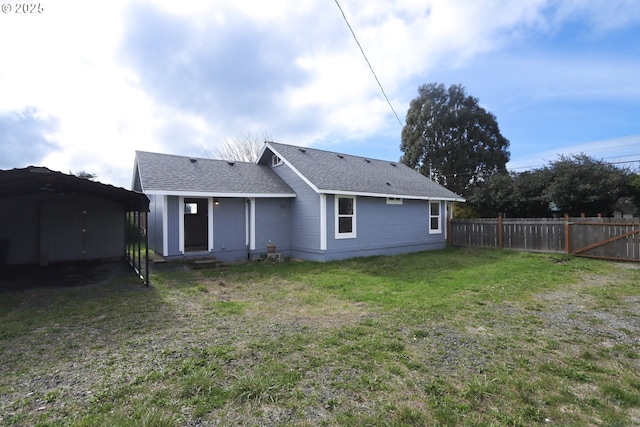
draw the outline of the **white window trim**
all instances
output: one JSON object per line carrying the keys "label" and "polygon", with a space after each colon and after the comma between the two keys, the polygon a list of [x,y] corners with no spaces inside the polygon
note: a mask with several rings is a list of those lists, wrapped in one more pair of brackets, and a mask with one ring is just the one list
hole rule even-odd
{"label": "white window trim", "polygon": [[402,205],[403,203],[403,198],[395,197],[387,197],[386,200],[386,204],[391,205]]}
{"label": "white window trim", "polygon": [[[430,200],[428,208],[429,220],[428,228],[429,226],[429,234],[438,234],[442,233],[442,207],[440,201],[435,202]],[[431,208],[434,204],[438,206],[438,215],[436,216],[431,214]],[[438,219],[438,225],[437,229],[432,228],[431,225],[433,217]]]}
{"label": "white window trim", "polygon": [[[335,195],[334,203],[335,219],[335,239],[348,239],[357,237],[357,220],[356,222],[357,215],[356,200],[356,196]],[[348,233],[339,233],[339,198],[347,198],[353,200],[353,214],[351,215],[352,219],[352,232]]]}

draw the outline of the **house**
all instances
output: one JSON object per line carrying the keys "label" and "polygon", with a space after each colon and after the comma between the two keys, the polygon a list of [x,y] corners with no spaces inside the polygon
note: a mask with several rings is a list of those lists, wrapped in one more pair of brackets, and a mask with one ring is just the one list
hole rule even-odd
{"label": "house", "polygon": [[620,197],[616,202],[613,207],[613,216],[616,218],[632,218],[637,217],[639,213],[637,207],[634,203],[632,197]]}
{"label": "house", "polygon": [[126,250],[126,213],[131,212],[148,212],[149,199],[143,194],[51,170],[44,167],[30,166],[22,169],[0,170],[0,265],[46,265],[50,263],[113,259],[124,259]]}
{"label": "house", "polygon": [[254,259],[266,252],[267,243],[276,243],[278,253],[296,258],[321,261],[382,254],[393,254],[443,248],[446,244],[446,219],[453,201],[465,200],[401,163],[355,156],[271,142],[266,142],[256,163],[234,162],[136,151],[132,189],[148,195],[151,201],[149,219],[149,246],[167,258],[209,254],[226,261]]}

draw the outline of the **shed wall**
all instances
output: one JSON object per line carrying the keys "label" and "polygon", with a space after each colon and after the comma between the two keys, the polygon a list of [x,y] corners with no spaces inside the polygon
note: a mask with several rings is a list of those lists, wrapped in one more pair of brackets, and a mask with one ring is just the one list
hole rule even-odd
{"label": "shed wall", "polygon": [[36,264],[40,263],[119,258],[124,256],[125,234],[125,221],[124,208],[120,203],[90,196],[54,194],[40,194],[4,199],[0,211],[0,239],[10,240],[6,261],[7,265],[18,264]]}

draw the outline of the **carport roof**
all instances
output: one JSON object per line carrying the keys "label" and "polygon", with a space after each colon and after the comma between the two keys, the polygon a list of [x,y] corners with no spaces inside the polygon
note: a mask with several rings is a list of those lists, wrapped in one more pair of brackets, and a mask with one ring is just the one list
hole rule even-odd
{"label": "carport roof", "polygon": [[33,194],[69,193],[84,194],[111,200],[122,203],[127,211],[149,212],[149,199],[144,194],[74,176],[51,170],[45,167],[30,166],[22,169],[0,170],[0,199]]}

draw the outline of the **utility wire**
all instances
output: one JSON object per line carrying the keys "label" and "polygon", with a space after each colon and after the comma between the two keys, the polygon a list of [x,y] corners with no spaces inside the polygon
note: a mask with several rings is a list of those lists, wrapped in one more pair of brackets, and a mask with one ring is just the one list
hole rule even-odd
{"label": "utility wire", "polygon": [[388,104],[390,108],[397,120],[401,127],[403,126],[401,121],[397,114],[379,80],[360,43],[359,42],[353,29],[348,21],[346,16],[338,0],[334,0],[341,13],[344,20],[352,35],[364,58],[378,85]]}

